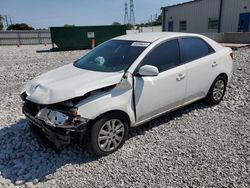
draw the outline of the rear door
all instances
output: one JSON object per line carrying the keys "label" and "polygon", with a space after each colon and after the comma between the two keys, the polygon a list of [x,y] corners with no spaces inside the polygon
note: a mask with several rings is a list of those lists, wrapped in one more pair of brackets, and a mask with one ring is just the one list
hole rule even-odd
{"label": "rear door", "polygon": [[214,78],[215,71],[218,67],[219,61],[218,63],[218,58],[214,50],[209,44],[202,39],[198,37],[184,37],[181,39],[181,43],[183,55],[183,60],[186,66],[187,72],[187,88],[185,102],[196,99],[204,97],[212,83]]}
{"label": "rear door", "polygon": [[175,39],[170,41],[166,41],[162,43],[158,46],[151,50],[151,51],[142,61],[137,70],[144,65],[152,65],[158,68],[160,72],[158,76],[152,77],[147,77],[135,76],[134,79],[135,106],[136,110],[136,116],[137,122],[143,121],[179,105],[185,96],[186,86],[186,72],[185,65],[181,65],[181,61],[179,44],[178,39]]}

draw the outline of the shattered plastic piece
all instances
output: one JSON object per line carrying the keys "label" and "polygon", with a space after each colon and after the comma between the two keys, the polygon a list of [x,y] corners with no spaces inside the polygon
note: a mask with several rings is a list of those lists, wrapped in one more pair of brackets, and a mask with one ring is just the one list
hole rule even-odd
{"label": "shattered plastic piece", "polygon": [[44,108],[42,109],[37,113],[36,118],[37,118],[52,126],[61,126],[65,124],[65,122],[70,118],[64,114],[60,112],[51,110],[47,108]]}

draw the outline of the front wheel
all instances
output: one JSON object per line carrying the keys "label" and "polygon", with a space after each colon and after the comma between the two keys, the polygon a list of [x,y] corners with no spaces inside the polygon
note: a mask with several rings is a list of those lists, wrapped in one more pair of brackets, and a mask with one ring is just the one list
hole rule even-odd
{"label": "front wheel", "polygon": [[93,153],[98,156],[100,157],[108,155],[114,152],[121,147],[122,147],[127,137],[128,133],[128,123],[124,117],[118,113],[111,113],[103,116],[97,120],[91,128],[90,135],[90,147]]}
{"label": "front wheel", "polygon": [[225,77],[223,76],[218,76],[213,83],[205,99],[205,102],[210,105],[215,105],[220,103],[224,96],[226,90],[227,82]]}

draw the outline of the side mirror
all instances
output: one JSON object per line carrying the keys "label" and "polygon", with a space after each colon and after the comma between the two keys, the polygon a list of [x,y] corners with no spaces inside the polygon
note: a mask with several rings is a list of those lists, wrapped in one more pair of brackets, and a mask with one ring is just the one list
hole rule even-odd
{"label": "side mirror", "polygon": [[145,65],[143,66],[139,69],[138,74],[141,76],[157,76],[159,73],[159,71],[157,67],[150,65]]}

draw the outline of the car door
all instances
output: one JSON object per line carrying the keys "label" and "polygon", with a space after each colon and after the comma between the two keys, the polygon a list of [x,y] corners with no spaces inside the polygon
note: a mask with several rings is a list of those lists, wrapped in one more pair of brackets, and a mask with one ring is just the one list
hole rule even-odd
{"label": "car door", "polygon": [[207,92],[213,81],[214,77],[213,72],[214,74],[214,68],[215,70],[218,65],[217,58],[218,60],[218,58],[214,50],[209,44],[202,39],[197,37],[185,37],[181,39],[181,43],[183,55],[183,60],[186,65],[187,75],[187,86],[185,102],[205,97]]}
{"label": "car door", "polygon": [[180,105],[185,96],[186,88],[186,70],[185,65],[181,65],[181,60],[179,44],[178,39],[173,39],[175,40],[166,41],[151,50],[142,61],[137,69],[144,65],[151,65],[156,67],[160,70],[158,76],[150,77],[143,77],[138,75],[134,76],[134,95],[136,115],[136,119],[137,123],[148,119],[161,113]]}

